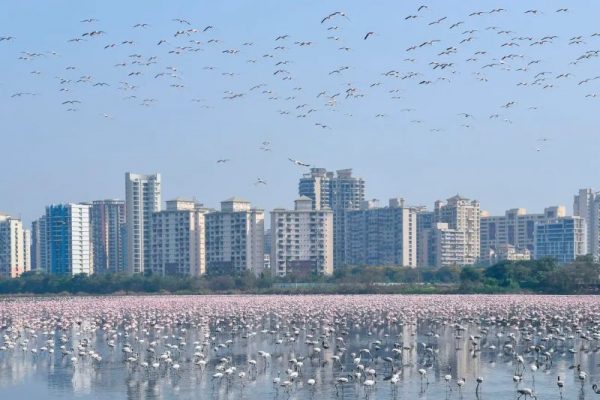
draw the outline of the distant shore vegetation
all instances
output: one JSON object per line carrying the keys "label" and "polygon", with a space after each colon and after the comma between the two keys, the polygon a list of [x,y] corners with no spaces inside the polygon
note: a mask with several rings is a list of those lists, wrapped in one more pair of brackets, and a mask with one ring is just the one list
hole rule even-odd
{"label": "distant shore vegetation", "polygon": [[161,276],[148,274],[142,275],[106,274],[59,276],[28,272],[15,279],[0,280],[0,295],[46,295],[65,294],[98,295],[121,294],[342,294],[458,294],[481,293],[491,294],[506,293],[569,294],[600,294],[600,265],[590,257],[581,257],[568,265],[560,265],[549,259],[516,262],[504,261],[488,267],[477,266],[430,268],[376,267],[349,267],[337,269],[333,276],[297,276],[275,277],[266,272],[257,277],[251,273],[236,275],[205,275],[201,277]]}

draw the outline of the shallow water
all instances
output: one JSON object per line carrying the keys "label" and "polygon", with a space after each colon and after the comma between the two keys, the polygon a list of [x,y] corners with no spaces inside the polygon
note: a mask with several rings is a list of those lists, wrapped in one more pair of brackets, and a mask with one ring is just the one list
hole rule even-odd
{"label": "shallow water", "polygon": [[[158,298],[123,298],[124,305],[108,311],[104,300],[74,299],[71,304],[63,300],[24,300],[22,304],[4,302],[0,334],[5,335],[4,344],[14,342],[14,348],[0,351],[0,399],[251,399],[516,399],[518,388],[532,388],[539,399],[561,399],[556,377],[564,382],[563,399],[599,399],[591,384],[600,381],[600,341],[590,338],[597,328],[598,298],[592,297],[569,304],[560,298],[512,297],[520,308],[508,312],[506,302],[495,301],[494,297],[452,296],[449,313],[443,298],[418,296],[361,296],[329,298],[325,303],[317,297],[239,297],[239,304],[229,297],[188,297],[165,299]],[[376,371],[373,388],[366,387],[363,379],[349,379],[348,383],[336,384],[336,378],[347,378],[359,370],[356,364]],[[539,301],[548,302],[554,309],[538,319],[522,311],[539,307]],[[431,304],[425,319],[412,312],[392,311],[397,307],[422,307]],[[485,298],[486,306],[464,315],[467,304]],[[299,374],[287,388],[273,382],[273,378],[288,381],[293,370]],[[170,350],[171,363],[160,361],[157,369],[150,365]],[[510,318],[489,320],[495,306],[499,314]],[[394,386],[386,378],[392,376],[392,365],[399,378]],[[577,366],[588,374],[582,386]],[[185,310],[184,305],[202,303],[202,308]],[[554,311],[562,312],[565,319],[551,320]],[[297,313],[297,308],[310,301],[306,313]],[[220,365],[224,378],[212,378]],[[239,306],[244,302],[260,306],[250,309]],[[130,354],[122,352],[125,343],[132,345]],[[513,382],[514,374],[523,377],[518,386]],[[478,376],[484,378],[477,395],[476,390]],[[153,353],[147,350],[152,341],[157,341]],[[465,386],[458,387],[456,378],[464,378]],[[102,359],[96,361],[89,354],[90,349]],[[551,362],[541,355],[545,350],[551,354]],[[248,360],[257,360],[256,370],[249,365]],[[260,357],[259,351],[269,352],[271,357]],[[300,361],[303,367],[295,367],[292,358]],[[453,377],[448,384],[443,377],[448,374]],[[196,362],[206,360],[203,370]],[[183,307],[178,315],[172,313],[179,306]],[[42,347],[55,348],[53,355]],[[315,379],[314,387],[307,384],[309,379]],[[130,315],[127,311],[128,301],[133,311]],[[229,377],[225,371],[234,366]],[[394,347],[405,349],[394,352]]]}

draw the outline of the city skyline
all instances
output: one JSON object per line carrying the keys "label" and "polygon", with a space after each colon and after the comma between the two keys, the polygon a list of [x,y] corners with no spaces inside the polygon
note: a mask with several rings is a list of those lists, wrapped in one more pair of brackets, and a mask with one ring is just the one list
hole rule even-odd
{"label": "city skyline", "polygon": [[[125,172],[126,200],[103,200],[90,202],[46,205],[45,213],[27,228],[20,219],[0,214],[0,275],[15,277],[29,270],[64,275],[122,272],[129,274],[157,273],[163,275],[235,274],[250,271],[259,277],[266,268],[280,277],[290,273],[306,276],[312,274],[332,275],[335,269],[356,266],[442,267],[446,266],[489,265],[502,260],[517,261],[550,257],[561,263],[567,263],[587,253],[596,258],[600,251],[599,199],[592,189],[580,189],[573,197],[574,216],[567,215],[564,205],[546,207],[543,214],[528,213],[524,208],[507,209],[503,215],[493,215],[481,209],[480,202],[458,195],[435,201],[432,208],[410,205],[402,198],[391,198],[385,207],[376,199],[364,200],[365,180],[352,174],[351,168],[332,172],[320,167],[298,178],[298,194],[293,209],[279,208],[266,211],[237,196],[221,201],[220,209],[207,207],[198,201],[179,197],[162,204],[162,178],[160,172],[152,175]],[[265,229],[265,214],[271,215],[270,230]]]}
{"label": "city skyline", "polygon": [[[541,210],[547,204],[561,203],[580,187],[593,186],[600,163],[596,154],[597,69],[595,19],[600,3],[571,2],[568,12],[555,12],[565,5],[555,1],[507,2],[504,12],[491,13],[480,4],[433,1],[417,13],[417,4],[388,1],[367,5],[362,2],[308,2],[288,5],[272,0],[254,4],[238,1],[221,4],[186,1],[176,4],[119,3],[120,14],[111,12],[118,2],[72,4],[64,0],[47,4],[9,3],[0,18],[0,41],[0,95],[4,153],[0,165],[3,172],[0,194],[2,211],[33,221],[44,204],[123,197],[118,178],[124,170],[160,171],[169,179],[163,191],[165,198],[194,197],[214,206],[224,197],[239,195],[268,210],[291,202],[297,174],[305,170],[287,159],[331,168],[352,166],[369,184],[370,197],[387,198],[401,194],[416,204],[430,204],[441,192],[476,196],[488,211],[498,215],[507,206]],[[149,66],[133,64],[135,54],[157,62]],[[174,36],[189,25],[172,20],[184,18],[197,32]],[[340,9],[349,16],[321,20]],[[455,65],[441,69],[428,64],[446,61]],[[91,38],[83,34],[99,30],[106,32]],[[546,36],[553,37],[540,45],[532,45]],[[317,97],[324,90],[335,99]],[[259,177],[269,185],[253,185]],[[437,25],[429,25],[441,17],[448,18]],[[28,15],[26,23],[13,15]],[[543,76],[544,85],[532,84]],[[530,7],[540,13],[524,14]],[[365,32],[376,32],[365,40]]]}

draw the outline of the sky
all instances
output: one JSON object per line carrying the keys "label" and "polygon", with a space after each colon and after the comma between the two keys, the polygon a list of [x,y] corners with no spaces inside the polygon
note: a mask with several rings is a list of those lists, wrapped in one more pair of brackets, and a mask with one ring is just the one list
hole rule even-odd
{"label": "sky", "polygon": [[7,2],[0,17],[0,39],[0,60],[0,210],[30,222],[43,214],[46,204],[124,198],[124,173],[162,173],[164,200],[190,196],[213,208],[230,196],[244,197],[260,208],[293,207],[299,177],[309,169],[292,163],[288,158],[331,170],[350,168],[366,181],[367,198],[404,197],[409,204],[432,206],[434,201],[460,194],[480,201],[482,209],[498,214],[519,206],[538,213],[547,205],[563,204],[571,208],[573,195],[580,187],[598,188],[600,79],[594,80],[598,72],[600,36],[594,36],[600,3],[592,1],[375,1],[141,1],[56,1]]}

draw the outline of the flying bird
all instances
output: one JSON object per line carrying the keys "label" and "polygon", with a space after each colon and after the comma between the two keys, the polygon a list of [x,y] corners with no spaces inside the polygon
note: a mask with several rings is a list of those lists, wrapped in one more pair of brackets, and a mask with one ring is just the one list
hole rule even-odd
{"label": "flying bird", "polygon": [[443,17],[439,18],[439,19],[429,23],[428,25],[432,25],[439,24],[443,21],[447,19],[447,17]]}
{"label": "flying bird", "polygon": [[184,19],[178,18],[172,20],[175,22],[176,22],[187,25],[190,25],[190,22]]}
{"label": "flying bird", "polygon": [[310,164],[305,163],[301,161],[290,158],[287,159],[296,165],[304,167],[310,167]]}

